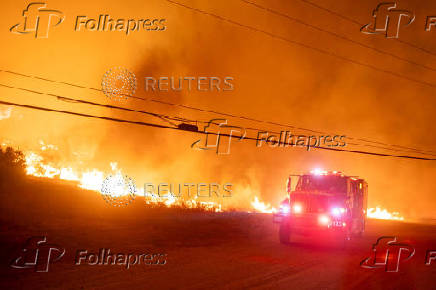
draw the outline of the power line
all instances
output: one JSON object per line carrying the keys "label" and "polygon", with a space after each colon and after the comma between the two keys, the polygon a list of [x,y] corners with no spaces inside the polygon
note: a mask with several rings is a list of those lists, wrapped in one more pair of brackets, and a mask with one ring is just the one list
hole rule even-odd
{"label": "power line", "polygon": [[311,28],[328,34],[338,38],[352,43],[357,45],[377,52],[383,54],[390,56],[394,58],[408,63],[414,65],[436,72],[436,69],[410,60],[397,55],[365,44],[354,40],[342,35],[305,22],[299,19],[293,17],[289,15],[258,4],[247,0],[241,0],[241,1],[260,9],[268,12],[282,17],[300,24]]}
{"label": "power line", "polygon": [[145,114],[156,117],[176,127],[177,127],[177,125],[167,119],[174,120],[171,117],[163,115],[145,111],[140,110],[136,110],[128,108],[115,106],[112,105],[102,104],[97,103],[84,100],[70,98],[53,94],[47,93],[45,94],[51,96],[58,98],[56,99],[67,102],[77,103],[81,103],[91,105],[104,107],[112,109],[117,109],[131,112],[135,112]]}
{"label": "power line", "polygon": [[[109,121],[139,125],[152,127],[164,129],[170,129],[182,131],[187,131],[193,133],[206,134],[210,134],[218,136],[226,136],[230,138],[234,138],[241,139],[240,137],[222,133],[218,133],[201,131],[194,131],[182,128],[176,127],[172,127],[151,123],[139,121],[134,121],[123,119],[101,116],[97,116],[93,115],[62,110],[58,110],[49,108],[30,105],[8,102],[0,100],[0,104],[11,106],[21,107],[48,112],[55,112],[72,115],[83,117],[100,119]],[[360,154],[370,155],[384,157],[390,157],[411,159],[431,161],[436,161],[436,158],[427,158],[414,156],[402,155],[395,155],[373,152],[362,151],[356,150],[348,150],[344,149],[323,147],[315,146],[310,146],[310,147],[327,150]],[[258,138],[246,137],[244,139],[255,141],[258,141]],[[295,145],[288,142],[283,145]]]}
{"label": "power line", "polygon": [[[117,109],[125,111],[135,112],[144,114],[156,117],[176,127],[179,125],[168,120],[183,122],[194,123],[196,124],[199,123],[208,124],[209,122],[205,121],[195,120],[184,118],[165,115],[146,111],[138,110],[122,107],[112,105],[102,104],[84,100],[71,98],[54,94],[41,92],[19,87],[15,87],[3,84],[0,83],[0,87],[1,86],[12,89],[16,89],[41,95],[45,95],[57,98],[57,99],[65,102],[76,103],[81,103],[96,106],[104,107],[112,109]],[[404,151],[406,150],[395,149],[372,145],[356,143],[348,142],[347,145],[364,146],[371,147],[385,150],[396,151]],[[269,130],[257,128],[245,127],[243,129],[250,130],[260,132],[264,132],[266,131],[273,134],[281,135],[281,131],[280,133]],[[424,153],[419,151],[415,151],[420,154],[427,155],[436,156],[435,154]],[[327,134],[326,132],[321,134]]]}
{"label": "power line", "polygon": [[[110,105],[102,104],[97,103],[83,100],[70,98],[56,95],[52,94],[45,94],[47,95],[57,97],[58,100],[69,102],[87,104],[95,106],[99,106],[108,108],[121,110],[140,113],[149,115],[157,117],[168,123],[176,127],[178,125],[168,121],[168,119],[171,120],[184,122],[208,124],[209,122],[205,121],[188,119],[184,118],[168,116],[150,112],[140,110],[136,110],[128,108]],[[394,151],[405,151],[403,150],[395,149],[378,146],[363,144],[349,142],[346,144],[350,145],[361,146],[365,146]],[[244,129],[249,130],[260,132],[268,132],[272,134],[280,135],[281,133],[269,130],[257,128],[248,127],[244,127]],[[420,154],[427,155],[436,156],[436,154],[425,154],[419,152]]]}
{"label": "power line", "polygon": [[[384,70],[371,65],[352,60],[333,53],[292,40],[273,34],[269,32],[252,27],[223,17],[197,8],[191,7],[181,3],[170,0],[165,0],[171,3],[182,7],[188,9],[216,18],[222,21],[230,23],[253,31],[262,33],[274,38],[310,49],[317,51],[321,53],[329,55],[349,62],[370,68],[374,70],[382,72],[393,75],[397,77],[428,86],[435,87],[436,85],[431,83],[425,82],[404,76],[391,71]],[[383,143],[383,144],[396,147],[409,149],[415,151],[419,151],[418,149],[402,146],[390,144]],[[318,131],[308,130],[317,133],[323,133]],[[361,141],[368,142],[367,140],[361,139],[357,139]],[[257,122],[260,120],[250,119]],[[382,142],[374,141],[374,143],[380,143]],[[292,126],[285,125],[289,127],[294,127]],[[426,150],[429,152],[435,152]]]}
{"label": "power line", "polygon": [[[311,129],[299,127],[291,125],[257,119],[249,117],[231,114],[217,111],[199,108],[194,107],[150,98],[145,98],[129,95],[128,97],[145,101],[149,101],[171,106],[175,106],[196,111],[216,114],[224,116],[266,124],[274,125],[284,127],[320,134],[332,134],[329,133]],[[67,85],[83,89],[87,89],[102,92],[103,90],[91,87],[88,87],[71,83],[49,79],[31,75],[0,69],[0,72],[8,73],[24,77],[37,79],[60,84]],[[400,148],[426,155],[434,155],[421,152],[428,152],[435,153],[435,151],[418,149],[394,144],[389,144],[377,141],[360,138],[347,137],[348,139],[353,140],[399,148]],[[353,145],[358,145],[377,148],[394,151],[406,151],[382,147],[367,144],[347,143]],[[32,93],[45,94],[40,92],[18,87],[13,87],[2,84],[1,86],[18,89]],[[249,130],[253,128],[245,128]],[[177,116],[180,120],[184,120],[178,117]]]}
{"label": "power line", "polygon": [[[156,117],[176,127],[179,125],[168,120],[183,122],[194,123],[196,124],[199,123],[208,124],[209,122],[197,120],[188,119],[184,118],[165,115],[146,111],[138,110],[122,107],[112,105],[102,104],[84,100],[70,98],[49,93],[45,93],[24,88],[18,87],[14,87],[3,84],[0,83],[0,86],[8,88],[13,89],[21,90],[41,95],[45,95],[53,97],[61,101],[72,103],[80,103],[95,106],[103,107],[111,109],[115,109],[132,112],[140,113]],[[396,151],[405,151],[401,150],[371,145],[348,142],[347,145],[364,146],[371,147],[385,150]],[[247,130],[251,130],[259,132],[264,132],[266,131],[273,134],[280,135],[282,134],[280,133],[269,130],[256,128],[247,127],[243,128]],[[436,155],[418,152],[419,154],[436,156]]]}
{"label": "power line", "polygon": [[[58,95],[54,94],[41,92],[19,87],[15,87],[7,85],[0,83],[0,86],[12,89],[22,90],[24,91],[41,95],[45,95],[53,97],[61,101],[72,103],[79,103],[109,108],[112,109],[117,109],[125,111],[134,112],[145,114],[157,117],[166,122],[169,120],[184,122],[195,123],[201,123],[206,124],[210,123],[206,121],[195,120],[178,117],[171,116],[145,111],[132,109],[124,107],[117,106],[97,103],[80,99],[76,99]],[[243,128],[247,130],[252,130],[261,132],[266,131],[276,134],[280,134],[280,133],[264,129],[255,128],[247,127]],[[374,146],[375,147],[389,150],[393,149]],[[169,123],[175,127],[178,125],[170,122]],[[353,145],[361,145],[363,144],[347,143]]]}
{"label": "power line", "polygon": [[[359,28],[365,25],[353,19],[343,15],[337,12],[324,7],[310,1],[306,0],[298,0],[300,1],[317,8],[325,11],[340,18],[356,25],[360,27]],[[433,56],[436,56],[434,53],[426,49],[408,42],[400,40],[401,39],[396,38],[392,39],[410,47],[420,50],[425,53],[429,54]]]}
{"label": "power line", "polygon": [[139,121],[135,121],[127,120],[116,118],[102,116],[98,116],[81,113],[80,113],[69,111],[52,109],[48,108],[30,105],[13,103],[0,100],[0,104],[12,106],[22,107],[32,109],[50,112],[55,112],[73,115],[91,118],[95,118],[125,123],[135,124],[154,127],[160,128],[177,129],[179,129],[178,128],[162,125],[150,123]]}
{"label": "power line", "polygon": [[395,72],[383,69],[370,64],[365,63],[345,57],[335,53],[322,49],[318,47],[314,47],[304,43],[280,36],[267,31],[243,24],[216,14],[212,13],[192,7],[186,5],[175,1],[169,0],[165,0],[171,3],[200,13],[206,15],[211,16],[225,22],[227,22],[253,31],[262,33],[271,37],[277,39],[312,50],[316,51],[323,54],[331,56],[344,61],[369,68],[376,71],[381,72],[416,83],[434,88],[436,88],[436,84],[431,83],[412,78],[399,74]]}
{"label": "power line", "polygon": [[[182,121],[180,122],[199,123],[207,124],[210,122],[205,121],[188,119],[184,118],[168,116],[140,110],[136,110],[128,108],[110,105],[102,104],[97,103],[83,100],[70,98],[56,95],[52,94],[45,94],[47,95],[56,97],[59,100],[68,102],[79,103],[87,104],[95,106],[99,106],[108,108],[140,113],[141,113],[157,117],[164,121],[169,123],[177,128],[177,125],[167,120]],[[386,150],[399,151],[405,151],[403,150],[399,150],[378,146],[370,145],[355,143],[348,142],[347,145],[354,145],[358,146],[363,145]],[[244,127],[244,129],[249,130],[260,132],[264,132],[266,131],[272,134],[280,135],[281,133],[259,128]],[[422,154],[425,155],[429,155],[436,156],[436,155],[432,154]]]}

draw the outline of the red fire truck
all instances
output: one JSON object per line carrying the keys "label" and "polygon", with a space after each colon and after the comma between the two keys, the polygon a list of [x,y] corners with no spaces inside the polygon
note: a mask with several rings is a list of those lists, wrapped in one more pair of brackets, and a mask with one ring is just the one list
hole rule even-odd
{"label": "red fire truck", "polygon": [[[358,236],[362,235],[365,229],[367,202],[367,193],[368,187],[366,182],[358,177],[348,176],[336,171],[329,172],[320,170],[314,170],[310,174],[294,175],[289,176],[287,187],[288,197],[282,202],[278,213],[274,214],[274,222],[280,224],[279,237],[281,243],[288,244],[292,234],[314,234],[331,233],[347,241],[353,236]],[[298,180],[294,190],[291,189],[291,179],[296,177]]]}

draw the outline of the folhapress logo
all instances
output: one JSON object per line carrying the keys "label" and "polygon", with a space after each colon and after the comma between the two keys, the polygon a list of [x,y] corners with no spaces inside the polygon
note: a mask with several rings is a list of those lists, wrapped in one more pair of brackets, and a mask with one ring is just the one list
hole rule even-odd
{"label": "folhapress logo", "polygon": [[48,272],[50,263],[55,262],[59,260],[63,257],[65,253],[65,249],[56,245],[47,243],[47,238],[44,236],[40,236],[38,237],[32,237],[28,239],[22,250],[21,254],[18,258],[14,259],[10,265],[13,268],[24,269],[33,268],[37,272]]}
{"label": "folhapress logo", "polygon": [[[190,147],[196,149],[205,150],[216,149],[216,154],[222,155],[226,155],[230,154],[230,149],[231,139],[236,138],[239,142],[245,138],[246,132],[244,128],[228,125],[226,119],[213,119],[208,122],[208,125],[204,127],[204,132],[206,136],[203,140],[201,139],[194,142]],[[203,141],[204,145],[202,147],[200,143]]]}
{"label": "folhapress logo", "polygon": [[58,25],[63,22],[64,18],[62,11],[47,9],[46,10],[47,4],[42,2],[34,2],[29,4],[25,10],[23,10],[23,17],[22,22],[16,24],[10,28],[10,32],[18,34],[23,34],[34,33],[35,38],[48,38],[48,34],[51,27],[54,27]]}
{"label": "folhapress logo", "polygon": [[[385,272],[398,272],[401,259],[403,258],[403,261],[406,261],[413,257],[415,253],[415,249],[411,245],[404,243],[398,243],[396,237],[389,237],[384,236],[384,237],[379,238],[372,248],[373,252],[373,255],[363,260],[360,264],[362,268],[372,269],[381,268],[385,268]],[[405,252],[407,256],[403,254]]]}
{"label": "folhapress logo", "polygon": [[[380,3],[373,12],[373,21],[366,25],[361,28],[361,32],[367,34],[384,34],[388,38],[398,38],[401,25],[407,26],[415,20],[415,16],[412,12],[405,10],[396,9],[397,5],[396,3]],[[402,23],[404,18],[407,22]]]}

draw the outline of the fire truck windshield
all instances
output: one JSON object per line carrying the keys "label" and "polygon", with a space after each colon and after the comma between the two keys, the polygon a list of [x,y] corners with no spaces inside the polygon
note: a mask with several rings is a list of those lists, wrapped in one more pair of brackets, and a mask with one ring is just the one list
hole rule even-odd
{"label": "fire truck windshield", "polygon": [[347,178],[342,176],[336,175],[302,175],[299,180],[296,189],[298,191],[309,191],[330,193],[341,194],[346,194],[347,190]]}

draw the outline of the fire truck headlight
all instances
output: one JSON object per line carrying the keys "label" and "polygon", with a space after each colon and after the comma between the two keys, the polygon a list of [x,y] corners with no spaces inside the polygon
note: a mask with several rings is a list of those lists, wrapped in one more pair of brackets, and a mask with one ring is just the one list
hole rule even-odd
{"label": "fire truck headlight", "polygon": [[324,215],[320,215],[318,219],[319,224],[324,225],[328,225],[330,222],[330,218],[328,216]]}
{"label": "fire truck headlight", "polygon": [[336,217],[338,217],[345,213],[346,209],[345,211],[345,208],[338,208],[336,207],[331,209],[331,214]]}
{"label": "fire truck headlight", "polygon": [[280,205],[280,212],[283,214],[289,214],[290,212],[290,206],[285,204],[286,205]]}
{"label": "fire truck headlight", "polygon": [[299,204],[294,204],[292,208],[293,212],[294,213],[299,214],[297,213],[302,213],[303,209],[301,205]]}

